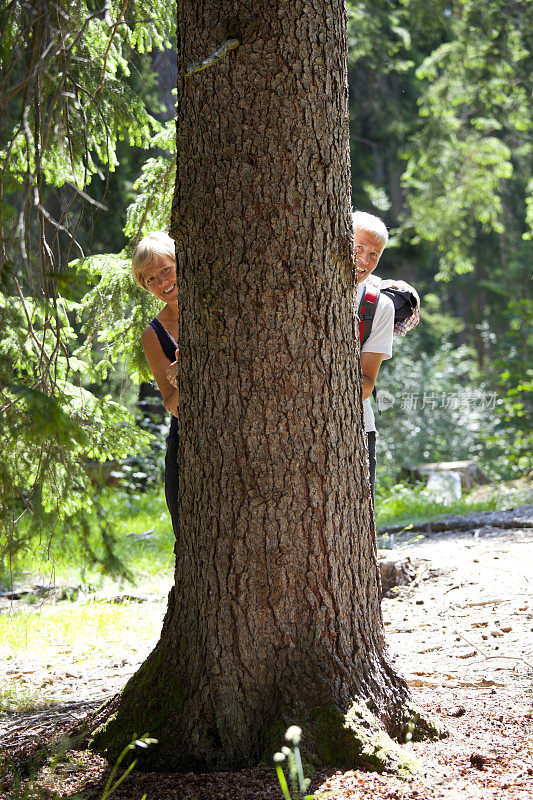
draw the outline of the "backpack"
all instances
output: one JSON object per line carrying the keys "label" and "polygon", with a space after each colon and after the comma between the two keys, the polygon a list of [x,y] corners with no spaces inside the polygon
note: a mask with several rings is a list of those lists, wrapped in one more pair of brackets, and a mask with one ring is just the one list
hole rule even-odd
{"label": "backpack", "polygon": [[403,283],[404,289],[389,285],[394,281],[382,281],[381,284],[371,285],[364,288],[358,310],[360,343],[362,348],[370,335],[380,293],[386,294],[392,301],[394,306],[394,332],[403,335],[418,324],[419,318],[419,298],[414,289],[407,284]]}
{"label": "backpack", "polygon": [[[395,281],[381,281],[380,283],[368,285],[364,288],[358,310],[360,346],[364,345],[370,335],[380,293],[386,294],[392,300],[394,307],[394,332],[403,336],[418,324],[420,317],[420,301],[416,290],[408,284],[402,282],[403,289],[393,285]],[[377,404],[377,393],[375,385],[371,394]],[[381,411],[378,405],[377,411],[381,417]]]}

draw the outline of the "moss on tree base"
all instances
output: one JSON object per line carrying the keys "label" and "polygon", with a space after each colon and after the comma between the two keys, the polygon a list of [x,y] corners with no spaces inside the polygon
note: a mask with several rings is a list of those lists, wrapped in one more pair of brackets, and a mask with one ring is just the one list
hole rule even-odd
{"label": "moss on tree base", "polygon": [[[160,742],[146,751],[135,753],[140,769],[160,769],[175,762],[177,754],[171,751],[176,745],[172,735],[172,721],[180,712],[184,694],[173,670],[163,670],[155,650],[131,685],[127,684],[122,694],[109,704],[109,717],[91,733],[90,746],[111,761],[115,760],[127,744],[136,736],[149,735]],[[313,711],[302,725],[304,734],[302,744],[305,762],[312,768],[318,766],[346,767],[394,774],[407,779],[423,771],[422,765],[409,749],[389,736],[379,719],[372,713],[363,701],[355,701],[345,715],[336,705]],[[442,738],[448,734],[444,727],[408,700],[403,707],[398,732],[398,740],[407,742]],[[279,719],[269,726],[268,731],[263,737],[263,761],[269,763],[275,750],[279,749],[288,723]],[[182,766],[192,770],[208,765],[190,762]],[[165,691],[153,691],[156,674],[156,682],[165,686]],[[287,719],[295,719],[292,713]]]}
{"label": "moss on tree base", "polygon": [[325,708],[318,711],[314,716],[311,728],[311,736],[318,761],[329,766],[345,766],[367,770],[393,773],[403,777],[409,777],[420,772],[423,767],[416,758],[388,735],[380,722],[362,701],[355,701],[345,715],[336,707]]}
{"label": "moss on tree base", "polygon": [[[425,739],[437,739],[449,735],[444,727],[409,700],[403,706],[397,731],[398,741],[392,738],[385,730],[382,723],[369,709],[364,701],[354,701],[347,713],[333,705],[315,710],[304,722],[302,713],[297,721],[303,727],[302,751],[308,774],[320,766],[342,767],[372,771],[392,773],[407,779],[424,770],[423,766],[407,747],[399,742],[421,741]],[[283,740],[283,734],[289,722],[278,720],[270,726],[264,738],[263,760],[269,762],[275,749],[279,749]],[[295,714],[286,716],[295,722]]]}
{"label": "moss on tree base", "polygon": [[[179,714],[183,703],[183,692],[178,675],[164,661],[156,648],[129,682],[125,686],[119,698],[110,703],[110,716],[92,732],[89,742],[91,749],[102,754],[111,762],[117,758],[124,748],[134,737],[148,735],[162,743],[171,735],[170,727],[172,718]],[[135,753],[135,757],[144,763],[153,759],[160,760],[156,751],[161,751],[158,743],[142,753]],[[112,711],[113,705],[118,705],[117,711]]]}

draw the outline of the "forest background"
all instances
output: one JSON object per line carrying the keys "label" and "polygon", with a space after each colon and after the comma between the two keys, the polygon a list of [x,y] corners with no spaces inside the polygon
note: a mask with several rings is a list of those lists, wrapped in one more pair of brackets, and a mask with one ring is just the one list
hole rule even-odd
{"label": "forest background", "polygon": [[[117,554],[115,506],[122,496],[130,509],[161,508],[160,483],[166,428],[140,347],[140,335],[156,308],[131,279],[130,256],[135,242],[147,231],[168,228],[175,169],[175,6],[170,0],[8,2],[0,13],[1,98],[0,103],[0,410],[0,507],[2,522],[2,584],[34,559],[36,548],[53,562],[59,551],[78,549],[85,564],[128,574]],[[405,490],[398,485],[402,464],[475,458],[493,482],[519,478],[530,468],[531,446],[528,351],[532,305],[529,290],[533,248],[532,97],[533,4],[527,0],[375,0],[359,3],[348,1],[351,160],[353,206],[381,215],[393,233],[378,274],[413,282],[422,297],[422,323],[404,341],[395,337],[395,355],[380,371],[379,388],[393,396],[379,420],[379,498],[383,507]]]}

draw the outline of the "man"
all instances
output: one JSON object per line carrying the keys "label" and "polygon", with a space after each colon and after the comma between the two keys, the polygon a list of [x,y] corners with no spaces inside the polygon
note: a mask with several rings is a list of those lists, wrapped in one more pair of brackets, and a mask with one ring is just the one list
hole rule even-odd
{"label": "man", "polygon": [[[376,460],[376,428],[374,414],[370,399],[382,361],[391,357],[394,326],[394,305],[391,299],[380,293],[370,334],[361,349],[361,358],[364,422],[368,445],[372,502],[374,503]],[[388,231],[382,220],[375,216],[361,211],[355,211],[353,215],[355,272],[357,285],[355,306],[357,312],[365,288],[377,282],[371,276],[377,266],[388,241]]]}

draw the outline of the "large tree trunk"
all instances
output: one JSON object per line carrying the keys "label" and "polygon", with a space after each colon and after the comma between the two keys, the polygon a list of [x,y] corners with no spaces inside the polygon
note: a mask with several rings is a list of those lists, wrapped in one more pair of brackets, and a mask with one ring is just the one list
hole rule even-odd
{"label": "large tree trunk", "polygon": [[[285,722],[301,723],[308,742],[321,759],[350,759],[352,751],[342,735],[344,715],[358,698],[367,702],[388,728],[398,731],[405,717],[406,687],[390,667],[384,648],[375,543],[362,421],[359,354],[353,314],[345,17],[343,0],[234,0],[180,0],[178,15],[178,74],[213,53],[225,40],[237,38],[240,45],[211,66],[178,81],[178,167],[172,230],[177,241],[180,300],[180,516],[175,579],[159,644],[115,703],[115,714],[97,733],[95,744],[109,754],[117,753],[134,731],[154,735],[160,743],[147,752],[150,765],[163,768],[218,768],[248,764],[279,747]],[[337,733],[342,746],[340,756],[330,749]]]}

